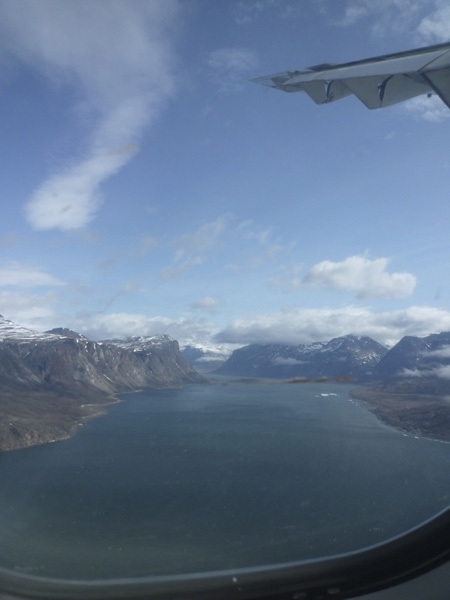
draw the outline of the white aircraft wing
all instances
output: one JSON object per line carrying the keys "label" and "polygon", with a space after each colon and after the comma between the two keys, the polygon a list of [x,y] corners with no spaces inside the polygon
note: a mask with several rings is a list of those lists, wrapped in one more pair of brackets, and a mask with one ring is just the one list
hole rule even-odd
{"label": "white aircraft wing", "polygon": [[341,64],[323,64],[296,71],[288,71],[268,76],[256,77],[250,81],[288,92],[305,92],[318,104],[324,104],[335,101],[352,94],[371,109],[386,107],[423,94],[436,94],[450,109],[450,42],[428,47]]}

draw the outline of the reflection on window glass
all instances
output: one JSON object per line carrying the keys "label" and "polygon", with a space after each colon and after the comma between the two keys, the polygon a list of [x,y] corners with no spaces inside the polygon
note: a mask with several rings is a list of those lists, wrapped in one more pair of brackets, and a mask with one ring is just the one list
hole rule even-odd
{"label": "reflection on window glass", "polygon": [[[424,0],[413,11],[408,3],[231,1],[185,0],[4,0],[0,6],[0,110],[2,116],[0,262],[0,567],[29,575],[91,580],[167,575],[252,567],[332,556],[381,543],[416,526],[450,505],[450,298],[448,257],[448,147],[447,46],[386,59],[405,49],[445,43],[450,13],[438,0]],[[437,68],[423,76],[421,61]],[[381,62],[351,62],[382,55]]]}

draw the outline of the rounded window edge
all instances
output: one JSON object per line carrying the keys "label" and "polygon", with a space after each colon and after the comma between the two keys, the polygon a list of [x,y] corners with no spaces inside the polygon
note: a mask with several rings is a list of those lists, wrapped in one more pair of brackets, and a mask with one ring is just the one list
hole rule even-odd
{"label": "rounded window edge", "polygon": [[20,598],[24,600],[110,600],[117,599],[136,600],[146,598],[166,600],[222,599],[235,598],[250,600],[260,598],[288,598],[292,600],[328,598],[350,598],[392,587],[417,577],[450,561],[450,507],[414,528],[385,542],[353,552],[320,559],[221,571],[133,579],[81,580],[48,579],[19,574],[0,568],[0,600],[7,600]]}

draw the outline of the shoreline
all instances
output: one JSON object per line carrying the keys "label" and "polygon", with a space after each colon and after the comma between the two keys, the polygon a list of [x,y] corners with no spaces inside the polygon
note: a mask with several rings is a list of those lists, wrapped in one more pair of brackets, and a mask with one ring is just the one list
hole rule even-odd
{"label": "shoreline", "polygon": [[[24,449],[29,447],[71,439],[89,420],[104,416],[107,412],[107,407],[124,402],[120,396],[141,392],[142,388],[113,394],[91,393],[77,396],[63,391],[24,390],[0,387],[0,407],[2,414],[0,425],[0,452]],[[394,393],[374,387],[353,387],[348,392],[350,397],[358,401],[369,411],[383,423],[402,433],[443,442],[450,442],[450,402],[448,397],[435,395]]]}
{"label": "shoreline", "polygon": [[77,432],[88,420],[102,416],[107,413],[105,407],[122,401],[114,395],[107,395],[101,392],[77,395],[62,391],[27,390],[4,387],[0,387],[0,408],[2,415],[0,426],[0,452],[24,449],[29,447],[66,440],[74,436]]}
{"label": "shoreline", "polygon": [[[118,398],[114,395],[107,397],[112,400],[104,403],[84,403],[80,405],[80,409],[84,410],[92,408],[93,409],[91,413],[83,414],[77,423],[73,425],[72,430],[69,437],[63,439],[69,439],[77,433],[79,428],[84,426],[86,422],[87,422],[93,419],[101,417],[107,414],[107,410],[105,407],[111,406],[123,402],[120,398]],[[61,440],[54,440],[57,441],[63,441]]]}
{"label": "shoreline", "polygon": [[[40,389],[34,390],[0,386],[0,411],[2,418],[0,422],[0,453],[25,449],[35,446],[62,441],[72,438],[90,420],[104,416],[107,412],[107,407],[124,401],[120,396],[142,392],[143,388],[117,392],[112,394],[99,391],[80,392],[79,395],[72,391],[60,390],[62,391]],[[151,390],[156,388],[147,388]]]}
{"label": "shoreline", "polygon": [[442,442],[450,442],[450,402],[443,396],[439,396],[420,394],[407,394],[391,393],[372,387],[359,387],[349,391],[349,395],[360,402],[383,423],[390,426],[403,433]]}

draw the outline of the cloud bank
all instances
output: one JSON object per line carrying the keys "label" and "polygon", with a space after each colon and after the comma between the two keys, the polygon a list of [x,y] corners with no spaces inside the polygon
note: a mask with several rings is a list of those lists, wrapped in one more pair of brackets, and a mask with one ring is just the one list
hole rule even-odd
{"label": "cloud bank", "polygon": [[11,286],[16,286],[24,288],[29,288],[43,286],[57,286],[64,285],[64,282],[50,274],[40,267],[30,267],[15,261],[0,266],[0,287]]}
{"label": "cloud bank", "polygon": [[177,16],[177,0],[155,0],[151,2],[126,2],[122,0],[61,2],[57,0],[21,0],[4,0],[0,5],[0,30],[1,44],[6,51],[45,76],[57,87],[67,85],[81,96],[80,107],[91,125],[92,134],[85,144],[87,149],[84,155],[50,176],[32,195],[26,207],[26,217],[33,228],[40,230],[56,228],[66,230],[84,227],[94,218],[102,201],[101,185],[123,167],[138,149],[136,142],[155,118],[173,88],[171,48],[171,27]]}
{"label": "cloud bank", "polygon": [[[275,343],[298,344],[326,341],[346,334],[367,335],[388,346],[394,345],[405,335],[422,336],[443,331],[450,331],[450,311],[424,306],[415,306],[395,311],[377,312],[370,309],[353,306],[348,306],[337,309],[329,308],[322,309],[295,308],[264,314],[246,316],[232,321],[221,328],[212,319],[174,318],[159,316],[149,317],[143,314],[117,313],[78,316],[66,325],[93,339],[103,339],[121,336],[167,334],[178,340],[181,345],[191,344],[214,348],[218,346],[232,348],[254,343]],[[12,318],[7,312],[5,316]]]}
{"label": "cloud bank", "polygon": [[93,340],[139,335],[144,336],[167,334],[185,344],[206,343],[210,340],[212,335],[218,330],[214,323],[204,320],[196,320],[183,317],[176,319],[160,316],[149,317],[143,314],[121,313],[111,313],[77,317],[70,323],[70,327],[85,334]]}
{"label": "cloud bank", "polygon": [[342,308],[308,309],[294,308],[268,314],[254,315],[234,320],[214,337],[218,342],[247,344],[256,343],[284,343],[297,344],[324,341],[347,334],[367,335],[382,343],[390,346],[395,344],[405,335],[423,336],[433,333],[450,330],[450,312],[432,307],[413,306],[405,309],[387,312],[376,312],[369,309],[355,306],[347,306]]}

